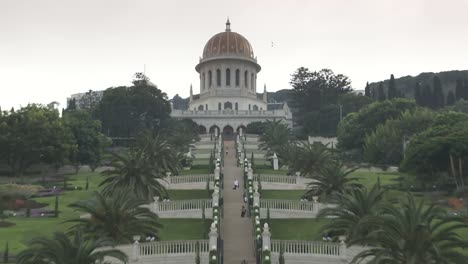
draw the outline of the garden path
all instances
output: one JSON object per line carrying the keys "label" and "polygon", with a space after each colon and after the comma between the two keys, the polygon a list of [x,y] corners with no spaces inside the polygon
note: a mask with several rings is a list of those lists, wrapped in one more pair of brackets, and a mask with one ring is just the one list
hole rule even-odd
{"label": "garden path", "polygon": [[[234,141],[225,141],[224,145],[228,152],[224,160],[224,218],[222,219],[221,232],[221,236],[224,241],[224,264],[240,264],[244,259],[249,264],[255,263],[253,236],[253,227],[251,219],[247,217],[241,218],[241,209],[244,204],[243,199],[243,175],[241,169],[237,165],[235,154]],[[239,181],[240,188],[236,190],[233,190],[233,186],[236,179]]]}

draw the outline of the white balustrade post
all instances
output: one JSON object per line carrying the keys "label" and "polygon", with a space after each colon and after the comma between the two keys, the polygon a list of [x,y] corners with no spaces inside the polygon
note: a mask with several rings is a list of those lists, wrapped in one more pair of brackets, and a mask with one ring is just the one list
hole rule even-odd
{"label": "white balustrade post", "polygon": [[300,172],[298,171],[294,174],[296,174],[296,184],[300,184]]}
{"label": "white balustrade post", "polygon": [[172,176],[170,171],[168,172],[166,172],[167,182],[170,184],[172,184],[171,180],[171,176]]}
{"label": "white balustrade post", "polygon": [[139,244],[140,236],[136,235],[138,236],[133,236],[134,244],[133,242],[132,253],[133,260],[138,261],[139,259]]}
{"label": "white balustrade post", "polygon": [[252,169],[248,169],[247,172],[248,180],[253,180],[253,170]]}
{"label": "white balustrade post", "polygon": [[313,211],[314,213],[318,213],[320,209],[320,203],[318,201],[318,196],[314,196],[312,197],[313,201]]}
{"label": "white balustrade post", "polygon": [[346,240],[346,236],[339,236],[340,245],[339,246],[339,256],[343,259],[347,259],[347,251],[346,253],[347,247],[345,241]]}
{"label": "white balustrade post", "polygon": [[153,206],[153,212],[155,213],[159,212],[159,198],[160,197],[156,196],[152,198],[154,199]]}
{"label": "white balustrade post", "polygon": [[212,223],[211,226],[209,236],[209,246],[210,250],[217,250],[217,237],[218,239],[217,229],[215,223]]}
{"label": "white balustrade post", "polygon": [[270,234],[268,223],[265,223],[264,226],[263,230],[262,237],[263,250],[267,250],[271,251],[271,232]]}
{"label": "white balustrade post", "polygon": [[215,207],[219,206],[219,187],[215,186],[212,196],[212,206]]}
{"label": "white balustrade post", "polygon": [[273,168],[274,170],[278,170],[279,168],[278,162],[278,158],[276,154],[277,153],[274,153],[273,158]]}
{"label": "white balustrade post", "polygon": [[253,199],[253,203],[254,207],[259,206],[260,206],[260,193],[258,191],[258,187],[255,187],[255,190]]}
{"label": "white balustrade post", "polygon": [[215,180],[219,180],[220,178],[220,168],[218,167],[216,167],[214,173],[214,178]]}

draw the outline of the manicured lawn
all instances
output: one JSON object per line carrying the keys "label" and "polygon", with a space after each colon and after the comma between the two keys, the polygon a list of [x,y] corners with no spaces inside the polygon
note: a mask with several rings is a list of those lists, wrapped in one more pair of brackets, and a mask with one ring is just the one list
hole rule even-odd
{"label": "manicured lawn", "polygon": [[261,198],[266,199],[274,199],[295,200],[300,200],[303,195],[304,195],[305,191],[306,190],[261,190]]}
{"label": "manicured lawn", "polygon": [[211,192],[213,191],[210,191],[210,196],[206,190],[168,190],[170,199],[173,200],[178,200],[197,199],[206,199],[211,198]]}
{"label": "manicured lawn", "polygon": [[[163,227],[160,231],[160,240],[186,240],[203,239],[203,219],[158,219],[163,226]],[[208,219],[206,222],[206,232],[209,232],[210,222]]]}
{"label": "manicured lawn", "polygon": [[324,224],[326,220],[306,219],[271,219],[270,224],[271,228],[270,231],[272,235],[272,239],[291,240],[321,240],[322,236],[321,229]]}
{"label": "manicured lawn", "polygon": [[349,176],[359,178],[358,182],[368,188],[372,188],[372,187],[378,180],[378,178],[380,178],[380,182],[382,186],[394,184],[398,183],[395,181],[400,177],[399,173],[393,172],[370,172],[366,170],[358,170],[354,172]]}
{"label": "manicured lawn", "polygon": [[183,170],[179,171],[179,175],[191,175],[204,174],[208,174],[210,173],[208,169],[202,168],[198,168],[200,169]]}

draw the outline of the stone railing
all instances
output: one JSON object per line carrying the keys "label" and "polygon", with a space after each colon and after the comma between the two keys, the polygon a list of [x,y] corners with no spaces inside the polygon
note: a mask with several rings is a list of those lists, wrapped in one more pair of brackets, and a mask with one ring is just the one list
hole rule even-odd
{"label": "stone railing", "polygon": [[320,255],[339,256],[343,254],[343,246],[339,243],[326,242],[316,241],[306,241],[284,240],[271,240],[271,252],[279,252],[283,249],[284,253],[297,254],[307,254]]}
{"label": "stone railing", "polygon": [[210,174],[212,175],[189,175],[171,176],[167,177],[168,179],[169,184],[175,184],[194,183],[205,183],[205,185],[207,181],[213,182],[214,180],[214,175]]}
{"label": "stone railing", "polygon": [[210,199],[194,199],[192,200],[183,200],[160,202],[155,202],[154,205],[155,211],[160,212],[168,211],[187,210],[201,209],[203,208],[207,209],[212,208],[212,200]]}
{"label": "stone railing", "polygon": [[197,253],[197,242],[198,244],[200,253],[205,252],[210,252],[209,244],[209,240],[184,240],[182,241],[168,241],[152,242],[139,244],[139,256],[145,256],[165,254],[174,254]]}
{"label": "stone railing", "polygon": [[305,201],[291,200],[275,199],[260,199],[260,208],[269,208],[270,210],[275,209],[285,210],[304,211],[313,211],[314,207],[314,203],[313,202]]}
{"label": "stone railing", "polygon": [[269,183],[274,183],[293,184],[297,184],[297,177],[293,176],[279,175],[254,175],[254,180],[255,182],[258,181],[258,177],[260,177],[260,180],[263,184],[264,182]]}
{"label": "stone railing", "polygon": [[262,110],[234,110],[226,109],[224,110],[202,110],[198,111],[188,110],[174,110],[171,112],[171,116],[176,117],[191,117],[214,116],[261,116],[259,117],[269,116],[274,117],[272,116],[284,117],[284,110],[274,110],[270,111]]}

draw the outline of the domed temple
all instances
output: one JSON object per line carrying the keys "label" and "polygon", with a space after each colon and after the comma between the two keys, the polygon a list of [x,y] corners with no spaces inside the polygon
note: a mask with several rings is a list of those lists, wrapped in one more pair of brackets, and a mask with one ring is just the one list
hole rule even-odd
{"label": "domed temple", "polygon": [[231,135],[235,132],[242,135],[248,123],[277,119],[292,127],[292,115],[286,103],[268,103],[266,85],[263,88],[263,93],[257,93],[257,75],[261,69],[254,54],[252,47],[248,40],[240,34],[231,31],[228,19],[225,31],[217,34],[210,38],[203,49],[203,54],[195,68],[200,77],[200,94],[194,94],[190,85],[190,100],[188,110],[181,110],[173,109],[171,115],[176,118],[189,118],[197,123],[201,134],[209,133]]}

